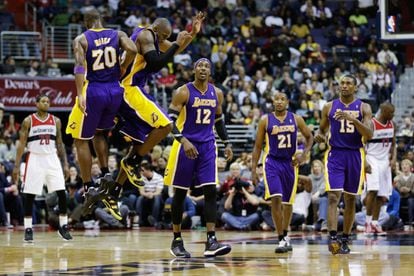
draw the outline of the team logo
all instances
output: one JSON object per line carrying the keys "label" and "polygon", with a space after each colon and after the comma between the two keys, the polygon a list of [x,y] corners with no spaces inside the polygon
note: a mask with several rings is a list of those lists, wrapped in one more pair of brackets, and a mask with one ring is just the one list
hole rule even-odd
{"label": "team logo", "polygon": [[69,126],[71,129],[75,129],[76,127],[76,122],[72,122]]}
{"label": "team logo", "polygon": [[151,114],[153,124],[154,123],[160,118],[158,116],[155,112]]}

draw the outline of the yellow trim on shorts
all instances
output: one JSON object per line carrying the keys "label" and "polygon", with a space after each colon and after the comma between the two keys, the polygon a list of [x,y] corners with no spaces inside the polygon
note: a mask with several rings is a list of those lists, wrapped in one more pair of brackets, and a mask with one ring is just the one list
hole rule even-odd
{"label": "yellow trim on shorts", "polygon": [[181,145],[182,144],[175,140],[174,141],[171,148],[171,149],[166,168],[164,175],[164,181],[165,185],[169,186],[173,184],[174,179],[178,164],[178,159],[181,146]]}
{"label": "yellow trim on shorts", "polygon": [[299,172],[299,168],[300,167],[296,166],[294,168],[294,182],[291,195],[288,202],[283,202],[282,200],[282,203],[288,204],[292,204],[294,203],[297,190],[298,180]]}
{"label": "yellow trim on shorts", "polygon": [[171,119],[160,109],[156,103],[146,97],[145,94],[146,92],[142,91],[138,86],[124,86],[124,101],[135,111],[136,115],[152,127],[155,128],[164,127],[172,123]]}
{"label": "yellow trim on shorts", "polygon": [[325,152],[324,157],[324,169],[325,187],[325,191],[331,191],[331,189],[329,181],[328,166],[327,166],[328,161],[328,157],[330,150],[331,152],[331,148],[329,145],[328,148]]}
{"label": "yellow trim on shorts", "polygon": [[365,152],[364,148],[360,148],[359,150],[361,155],[361,164],[360,175],[360,179],[357,194],[359,195],[363,194],[362,193],[363,184],[365,180],[365,165],[366,159],[365,161],[366,155],[365,157]]}
{"label": "yellow trim on shorts", "polygon": [[[82,132],[85,116],[81,111],[78,105],[78,98],[76,97],[75,103],[69,116],[68,121],[66,128],[66,134],[71,134],[72,137],[76,139],[91,139],[94,137],[82,137]],[[86,93],[88,86],[89,83],[86,79],[82,89],[82,94],[85,99],[86,99]]]}
{"label": "yellow trim on shorts", "polygon": [[146,62],[144,58],[141,54],[136,54],[136,55],[133,62],[131,66],[131,70],[130,71],[122,81],[122,84],[126,86],[132,86],[133,84],[133,79],[134,75],[145,68],[146,64]]}

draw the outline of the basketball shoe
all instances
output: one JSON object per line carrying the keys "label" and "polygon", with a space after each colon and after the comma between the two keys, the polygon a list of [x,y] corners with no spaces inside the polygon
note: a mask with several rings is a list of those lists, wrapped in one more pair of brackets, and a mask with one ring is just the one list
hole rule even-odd
{"label": "basketball shoe", "polygon": [[341,242],[335,237],[336,238],[329,237],[328,244],[328,248],[330,252],[334,255],[338,254],[341,248]]}
{"label": "basketball shoe", "polygon": [[73,239],[69,232],[68,226],[67,225],[63,225],[63,226],[58,228],[58,232],[59,236],[65,240],[71,240]]}
{"label": "basketball shoe", "polygon": [[32,228],[27,228],[25,229],[24,240],[25,242],[32,243],[33,241],[33,232]]}
{"label": "basketball shoe", "polygon": [[291,239],[287,236],[284,237],[284,238],[286,242],[285,246],[288,251],[292,251],[293,249],[291,243]]}
{"label": "basketball shoe", "polygon": [[206,243],[204,254],[205,257],[212,257],[219,256],[227,254],[231,251],[231,246],[226,244],[222,244],[218,242],[215,236],[208,238],[207,242]]}
{"label": "basketball shoe", "polygon": [[104,177],[100,178],[97,182],[98,185],[99,183],[99,188],[94,187],[90,187],[84,195],[85,199],[83,206],[82,214],[85,216],[89,214],[93,211],[93,207],[98,201],[103,200],[109,198],[110,194],[110,192],[114,190],[115,189],[117,185],[115,181],[114,182],[112,176],[110,173],[106,173]]}
{"label": "basketball shoe", "polygon": [[340,248],[338,252],[338,254],[350,254],[350,250],[351,251],[348,245],[349,243],[349,239],[347,238],[342,238],[340,242]]}
{"label": "basketball shoe", "polygon": [[118,202],[112,195],[108,195],[106,198],[102,199],[102,203],[103,203],[114,218],[120,221],[122,220],[122,216],[118,207]]}
{"label": "basketball shoe", "polygon": [[122,158],[120,164],[121,164],[121,168],[125,171],[130,183],[137,187],[141,187],[144,186],[144,183],[142,178],[139,172],[138,173],[138,168],[128,164],[126,158]]}
{"label": "basketball shoe", "polygon": [[171,245],[170,252],[172,255],[178,258],[191,258],[191,254],[184,248],[184,243],[181,237],[173,240]]}
{"label": "basketball shoe", "polygon": [[288,252],[288,248],[287,246],[288,244],[286,240],[286,237],[285,237],[281,240],[280,240],[278,245],[275,250],[275,253],[286,253]]}

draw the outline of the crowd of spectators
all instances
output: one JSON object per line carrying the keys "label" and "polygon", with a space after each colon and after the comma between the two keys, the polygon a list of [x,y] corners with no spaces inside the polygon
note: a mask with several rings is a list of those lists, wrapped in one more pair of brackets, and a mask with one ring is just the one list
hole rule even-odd
{"label": "crowd of spectators", "polygon": [[[155,1],[91,1],[37,0],[38,16],[53,25],[82,24],[83,13],[94,7],[98,9],[108,24],[117,25],[130,34],[137,25],[147,26],[157,17],[167,17],[172,23],[174,37],[180,30],[191,28],[191,17],[199,9],[206,10],[207,18],[201,33],[185,51],[175,57],[168,67],[163,68],[150,84],[150,91],[158,90],[168,99],[175,88],[192,80],[192,63],[200,57],[209,57],[213,64],[213,82],[225,92],[225,102],[223,108],[227,124],[255,126],[261,115],[273,109],[272,97],[276,91],[286,92],[290,100],[289,109],[304,117],[306,122],[313,131],[318,128],[322,105],[338,96],[338,80],[344,73],[354,73],[359,80],[358,97],[370,103],[375,111],[379,103],[391,99],[391,94],[403,69],[404,58],[398,51],[398,45],[378,44],[372,23],[377,8],[374,4],[358,6],[358,2],[342,1],[210,0],[206,9],[204,1],[161,0]],[[72,166],[66,184],[69,202],[70,222],[73,227],[95,227],[97,221],[103,226],[118,228],[134,225],[150,226],[162,229],[171,227],[171,199],[173,191],[162,185],[162,179],[169,153],[171,139],[167,139],[153,150],[140,167],[146,185],[140,190],[130,184],[125,185],[119,205],[124,218],[121,223],[113,219],[106,211],[104,205],[98,205],[92,217],[82,218],[81,211],[83,190],[75,150],[68,145],[68,155]],[[269,201],[264,200],[264,188],[262,179],[255,188],[250,181],[251,170],[257,170],[260,177],[262,167],[251,168],[251,153],[243,151],[227,164],[222,157],[219,161],[219,179],[217,206],[220,215],[217,223],[227,229],[249,230],[254,229],[269,230],[274,228],[269,211]],[[310,229],[301,225],[310,225],[317,231],[326,231],[326,217],[327,199],[324,187],[322,156],[326,148],[325,144],[315,144],[306,164],[300,168],[300,178],[292,223],[292,229]],[[0,108],[1,135],[0,144],[0,224],[22,224],[22,205],[18,187],[9,180],[15,154],[19,126],[10,112],[3,119],[4,106]],[[412,173],[413,149],[414,113],[404,119],[404,124],[398,127],[398,166],[394,168],[396,194],[401,194],[401,205],[393,216],[401,217],[406,224],[412,224],[414,217],[414,178]],[[203,197],[198,189],[190,189],[185,205],[183,228],[203,226]],[[47,220],[56,213],[55,200],[39,197],[36,212],[39,222]],[[60,68],[49,58],[46,62],[31,61],[26,74],[31,77],[48,73],[48,68]],[[114,141],[110,162],[111,172],[115,178],[124,147]],[[16,71],[13,57],[7,56],[0,69],[1,74],[12,74]],[[92,168],[92,174],[98,179],[100,175],[99,165],[95,163]],[[114,132],[111,141],[119,137]],[[396,206],[389,206],[390,210],[395,211]],[[6,218],[6,213],[10,213],[10,219]],[[361,198],[359,210],[363,204]]]}

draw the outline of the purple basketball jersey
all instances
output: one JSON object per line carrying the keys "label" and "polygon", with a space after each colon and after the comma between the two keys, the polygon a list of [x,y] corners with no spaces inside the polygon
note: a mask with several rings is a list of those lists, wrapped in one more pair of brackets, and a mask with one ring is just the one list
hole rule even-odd
{"label": "purple basketball jersey", "polygon": [[295,118],[293,113],[287,112],[285,119],[282,122],[277,119],[274,113],[268,113],[268,123],[266,133],[266,143],[265,152],[272,157],[279,159],[286,159],[291,160],[296,151],[297,147],[297,127]]}
{"label": "purple basketball jersey", "polygon": [[106,29],[100,29],[98,30],[88,30],[84,32],[84,34],[87,40],[88,46],[86,53],[87,72],[86,79],[91,82],[118,82],[120,77],[119,52],[120,54],[118,33],[116,30]]}
{"label": "purple basketball jersey", "polygon": [[215,116],[218,102],[214,86],[208,83],[207,91],[203,94],[191,83],[186,83],[189,93],[188,101],[177,120],[177,126],[181,131],[184,137],[185,137],[191,141],[206,142],[215,139],[213,128],[215,120]]}
{"label": "purple basketball jersey", "polygon": [[348,113],[352,116],[356,118],[360,121],[362,120],[362,114],[361,109],[362,101],[358,99],[348,105],[343,104],[339,99],[335,99],[332,103],[331,111],[330,111],[328,116],[330,124],[329,139],[329,145],[334,148],[351,149],[358,149],[363,147],[362,136],[351,122],[346,120],[338,120],[334,119],[335,112],[340,111],[344,111]]}
{"label": "purple basketball jersey", "polygon": [[[139,86],[140,88],[144,88],[146,84],[148,79],[153,75],[153,72],[148,71],[146,68],[146,62],[143,56],[139,52],[135,58],[135,59],[128,68],[125,75],[124,75],[123,79],[128,79],[128,85],[135,86]],[[147,30],[146,28],[138,27],[133,31],[133,33],[130,37],[132,41],[136,42],[139,36],[143,30]],[[150,31],[151,31],[154,37],[154,45],[158,53],[160,53],[159,48],[157,36],[152,30],[148,29]]]}

